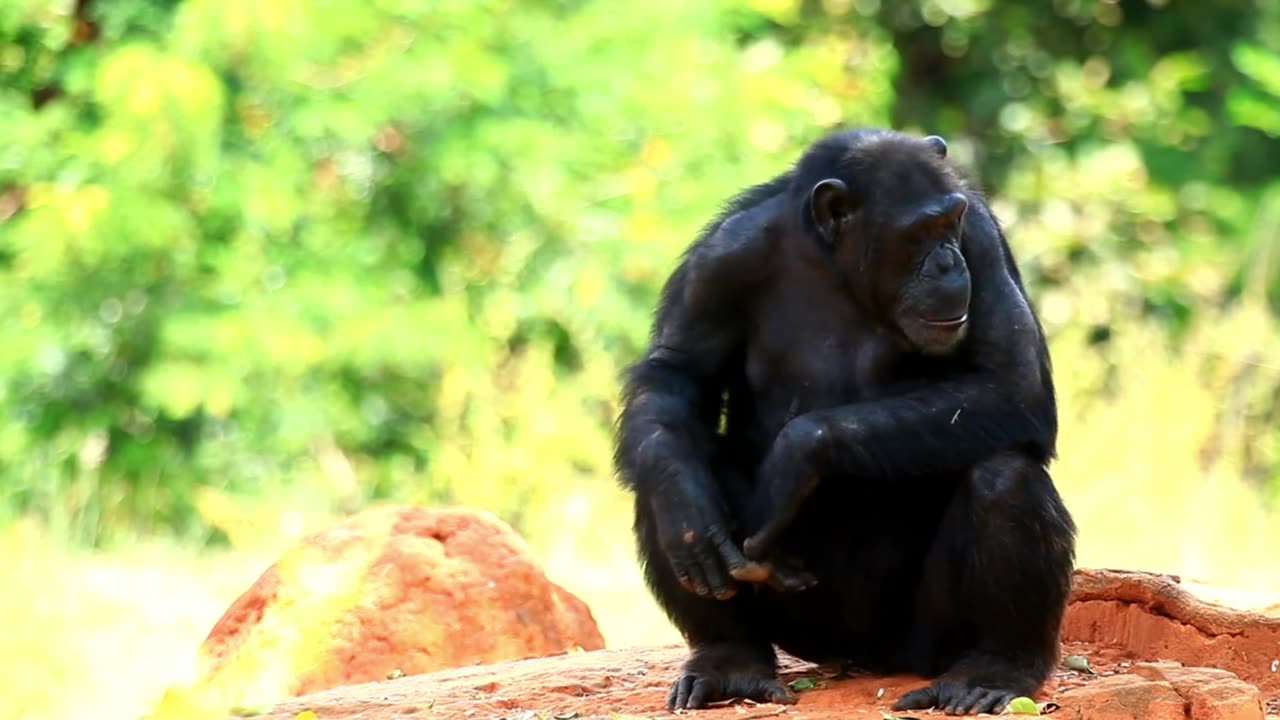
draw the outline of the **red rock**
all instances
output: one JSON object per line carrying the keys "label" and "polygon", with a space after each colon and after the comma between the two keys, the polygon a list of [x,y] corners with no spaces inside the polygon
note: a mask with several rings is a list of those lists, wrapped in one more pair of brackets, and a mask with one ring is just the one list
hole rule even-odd
{"label": "red rock", "polygon": [[1054,701],[1061,705],[1061,710],[1052,716],[1056,718],[1088,720],[1185,720],[1184,700],[1170,683],[1154,681],[1132,675],[1117,675],[1099,679],[1084,687],[1070,690],[1059,695]]}
{"label": "red rock", "polygon": [[586,604],[548,580],[519,535],[490,514],[468,510],[394,507],[365,512],[307,538],[286,553],[231,605],[201,645],[206,670],[201,695],[233,702],[282,697],[386,678],[393,670],[410,675],[453,667],[603,648],[604,641]]}
{"label": "red rock", "polygon": [[1085,686],[1060,693],[1054,698],[1062,707],[1062,717],[1083,720],[1167,720],[1189,718],[1193,720],[1264,720],[1264,714],[1259,691],[1227,671],[1212,668],[1184,667],[1176,663],[1136,663],[1127,674],[1098,678]]}
{"label": "red rock", "polygon": [[1184,667],[1176,663],[1138,663],[1131,668],[1134,675],[1168,683],[1190,704],[1190,717],[1196,720],[1261,720],[1265,715],[1259,690],[1228,671],[1212,668]]}
{"label": "red rock", "polygon": [[1203,666],[1224,669],[1259,687],[1268,698],[1280,695],[1280,674],[1273,669],[1280,664],[1280,619],[1208,603],[1180,588],[1176,578],[1151,573],[1084,569],[1076,571],[1072,596],[1062,628],[1063,642],[1081,642],[1124,649],[1133,658],[1151,660],[1174,660],[1189,666]]}

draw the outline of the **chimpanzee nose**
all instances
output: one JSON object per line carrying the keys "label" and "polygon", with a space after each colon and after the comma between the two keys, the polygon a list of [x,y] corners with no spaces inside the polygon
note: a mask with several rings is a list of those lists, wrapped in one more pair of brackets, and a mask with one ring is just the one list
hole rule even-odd
{"label": "chimpanzee nose", "polygon": [[941,247],[934,251],[931,258],[933,272],[938,275],[945,275],[954,270],[957,264],[957,259],[955,249],[948,247]]}

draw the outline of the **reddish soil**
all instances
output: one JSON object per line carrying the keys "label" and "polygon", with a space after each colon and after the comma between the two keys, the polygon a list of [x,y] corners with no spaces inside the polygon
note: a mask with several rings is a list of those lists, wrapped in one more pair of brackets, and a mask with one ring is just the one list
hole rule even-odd
{"label": "reddish soil", "polygon": [[[1261,720],[1266,712],[1280,714],[1280,673],[1271,670],[1273,660],[1280,660],[1280,619],[1206,604],[1180,588],[1174,578],[1140,573],[1081,571],[1064,630],[1063,654],[1086,656],[1093,674],[1061,668],[1035,699],[1057,703],[1053,717],[1065,720],[1162,720],[1169,717],[1202,720]],[[663,707],[668,687],[687,651],[682,646],[604,650],[453,669],[325,691],[279,704],[270,720],[285,720],[312,709],[320,720],[435,718],[534,720],[608,718],[619,720],[675,717]],[[718,708],[682,713],[710,720],[774,717],[821,720],[882,720],[896,697],[925,683],[920,678],[859,676],[833,679],[811,664],[783,657],[782,674],[785,682],[810,677],[817,687],[799,692],[799,704],[784,706],[735,702]],[[937,711],[908,713],[912,717],[944,717]],[[1176,663],[1221,669],[1181,668]]]}
{"label": "reddish soil", "polygon": [[1182,588],[1176,578],[1150,573],[1080,569],[1075,575],[1072,599],[1062,632],[1063,639],[1123,649],[1133,658],[1166,660],[1228,670],[1260,688],[1268,698],[1280,697],[1280,618],[1206,603]]}
{"label": "reddish soil", "polygon": [[[407,718],[458,718],[528,720],[551,720],[558,718],[633,720],[640,718],[676,718],[663,707],[668,687],[687,651],[681,646],[598,651],[458,669],[332,690],[280,704],[271,720],[286,720],[307,709],[314,711],[321,720],[389,720]],[[735,702],[718,708],[681,713],[711,720],[744,720],[776,716],[797,720],[882,720],[896,697],[925,683],[920,678],[859,676],[834,680],[813,665],[784,656],[782,670],[783,680],[812,679],[816,688],[799,692],[799,703],[787,706]],[[1074,702],[1072,693],[1109,679],[1121,679],[1132,672],[1136,664],[1119,651],[1067,642],[1063,652],[1088,656],[1093,675],[1062,669],[1035,699],[1060,703],[1061,709],[1053,714],[1064,719],[1096,717]],[[1087,699],[1089,707],[1101,706],[1118,692],[1110,688],[1104,693]],[[946,717],[938,711],[899,713],[913,717]],[[1260,709],[1257,714],[1238,717],[1262,718]]]}
{"label": "reddish soil", "polygon": [[244,677],[255,677],[255,692],[296,695],[381,679],[392,669],[413,675],[478,663],[553,655],[576,649],[595,650],[605,645],[587,604],[547,578],[521,536],[489,513],[461,508],[384,507],[367,511],[309,536],[287,552],[230,606],[202,644],[208,688],[237,687]]}

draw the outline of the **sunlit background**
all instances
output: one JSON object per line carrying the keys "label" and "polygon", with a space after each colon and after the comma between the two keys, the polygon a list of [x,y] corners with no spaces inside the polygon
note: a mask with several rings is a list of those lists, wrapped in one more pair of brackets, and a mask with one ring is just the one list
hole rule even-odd
{"label": "sunlit background", "polygon": [[734,190],[783,170],[805,144],[838,125],[882,125],[944,136],[1002,217],[1051,340],[1063,415],[1057,479],[1079,523],[1081,564],[1171,571],[1228,588],[1280,588],[1280,327],[1280,4],[1268,1],[888,0],[2,0],[0,7],[0,444],[0,717],[26,719],[137,718],[191,671],[195,648],[228,603],[299,536],[376,502],[460,504],[492,510],[526,536],[553,578],[590,603],[610,647],[679,641],[643,587],[634,561],[628,499],[612,479],[609,438],[621,368],[641,351],[659,284],[696,231]]}

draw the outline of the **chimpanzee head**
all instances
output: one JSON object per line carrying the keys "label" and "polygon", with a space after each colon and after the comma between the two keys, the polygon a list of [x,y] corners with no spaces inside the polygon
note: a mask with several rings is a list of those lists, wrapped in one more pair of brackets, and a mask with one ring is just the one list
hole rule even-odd
{"label": "chimpanzee head", "polygon": [[835,136],[819,143],[799,162],[794,187],[804,208],[803,222],[830,257],[856,302],[862,309],[914,349],[927,354],[944,354],[955,348],[966,335],[972,284],[962,248],[964,218],[969,204],[963,183],[946,162],[947,146],[942,137],[913,138],[885,131],[856,131]]}

